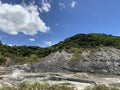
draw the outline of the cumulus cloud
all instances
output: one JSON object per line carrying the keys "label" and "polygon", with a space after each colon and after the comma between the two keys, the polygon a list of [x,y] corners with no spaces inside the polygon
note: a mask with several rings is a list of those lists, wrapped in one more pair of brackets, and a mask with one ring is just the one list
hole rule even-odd
{"label": "cumulus cloud", "polygon": [[4,3],[0,2],[0,30],[9,34],[17,35],[20,31],[21,32],[27,35],[33,35],[38,33],[36,32],[43,32],[43,33],[47,32],[50,28],[47,26],[46,25],[44,21],[43,23],[43,21],[39,16],[38,8],[37,6],[32,4],[28,5],[22,5],[18,4],[12,5],[13,4]]}
{"label": "cumulus cloud", "polygon": [[66,7],[64,3],[59,3],[60,8],[61,10],[65,8]]}
{"label": "cumulus cloud", "polygon": [[48,46],[52,46],[52,42],[50,41],[44,41],[44,43]]}
{"label": "cumulus cloud", "polygon": [[45,11],[46,12],[50,11],[51,5],[47,0],[42,0],[42,7],[38,9],[42,12]]}
{"label": "cumulus cloud", "polygon": [[33,42],[36,40],[33,38],[29,38],[30,41]]}
{"label": "cumulus cloud", "polygon": [[71,8],[74,8],[76,4],[75,0],[74,2],[73,0],[71,3]]}

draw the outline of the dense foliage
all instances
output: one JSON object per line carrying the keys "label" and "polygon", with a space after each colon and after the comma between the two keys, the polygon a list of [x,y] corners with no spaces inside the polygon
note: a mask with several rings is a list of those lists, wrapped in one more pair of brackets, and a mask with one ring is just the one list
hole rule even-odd
{"label": "dense foliage", "polygon": [[19,63],[32,62],[38,60],[42,59],[41,58],[46,56],[51,53],[50,49],[46,48],[41,48],[37,46],[13,46],[11,47],[6,45],[0,44],[0,64],[4,62],[5,60],[6,62],[6,57],[9,57],[17,63],[18,62]]}
{"label": "dense foliage", "polygon": [[59,43],[54,45],[50,47],[45,48],[41,48],[37,46],[12,46],[12,47],[5,45],[4,46],[0,40],[0,65],[1,63],[6,61],[6,57],[8,57],[13,58],[11,59],[17,62],[25,63],[26,62],[32,62],[38,60],[39,60],[44,57],[48,55],[52,52],[54,52],[58,50],[61,51],[62,49],[71,50],[74,48],[89,48],[99,46],[111,46],[116,48],[120,48],[120,38],[119,36],[115,36],[104,34],[96,34],[94,33],[90,34],[78,34],[69,38],[68,38],[63,41],[59,42]]}
{"label": "dense foliage", "polygon": [[112,36],[110,33],[109,35],[105,34],[98,34],[92,33],[94,34],[78,34],[69,38],[68,38],[61,42],[51,47],[55,50],[57,50],[65,48],[72,48],[75,47],[73,48],[85,47],[89,47],[104,46],[112,46],[116,48],[120,48],[120,37],[118,36]]}

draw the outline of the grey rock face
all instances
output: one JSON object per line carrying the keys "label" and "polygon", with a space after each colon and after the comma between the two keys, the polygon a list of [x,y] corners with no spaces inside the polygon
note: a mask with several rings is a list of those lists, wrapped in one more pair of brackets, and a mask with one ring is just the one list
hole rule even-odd
{"label": "grey rock face", "polygon": [[83,50],[81,54],[82,58],[78,58],[80,59],[74,61],[72,60],[73,54],[74,53],[68,53],[65,51],[64,50],[60,52],[58,51],[54,53],[52,53],[48,56],[42,60],[33,65],[31,65],[31,70],[35,72],[88,72],[104,74],[118,74],[116,75],[120,74],[120,50],[112,47],[100,47],[96,49],[95,49],[91,51],[92,50]]}
{"label": "grey rock face", "polygon": [[38,71],[45,72],[52,72],[50,71],[55,72],[59,72],[57,71],[61,72],[60,71],[62,72],[64,70],[65,71],[63,68],[68,66],[68,64],[70,61],[72,57],[72,54],[70,54],[64,51],[60,52],[59,51],[55,53],[52,53],[48,56],[39,62],[35,64],[31,67],[33,71],[38,72]]}

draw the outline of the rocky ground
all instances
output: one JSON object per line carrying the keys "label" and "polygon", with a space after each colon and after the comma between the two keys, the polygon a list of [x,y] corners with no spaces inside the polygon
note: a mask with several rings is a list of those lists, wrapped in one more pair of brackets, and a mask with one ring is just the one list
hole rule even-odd
{"label": "rocky ground", "polygon": [[72,59],[74,53],[68,52],[64,51],[66,50],[59,51],[52,53],[46,57],[42,60],[38,61],[38,62],[33,64],[15,65],[7,67],[0,67],[0,87],[5,86],[12,86],[20,83],[26,81],[32,83],[37,81],[43,83],[43,82],[47,82],[51,84],[68,83],[75,87],[79,90],[83,90],[86,86],[92,86],[98,84],[106,84],[112,86],[119,87],[120,89],[120,50],[112,47],[97,47],[99,48],[89,49],[85,49],[80,52],[82,53],[79,53],[80,57],[79,56],[78,60],[73,61]]}
{"label": "rocky ground", "polygon": [[[111,47],[99,47],[95,48],[92,48],[82,49],[80,53],[71,53],[64,50],[55,52],[56,53],[51,53],[50,55],[46,57],[42,60],[32,65],[31,66],[31,71],[36,72],[87,72],[101,74],[106,74],[110,75],[108,74],[115,75],[120,75],[120,49],[118,49]],[[77,55],[75,56],[78,57],[77,60],[72,60],[74,56],[74,54],[79,54]]]}
{"label": "rocky ground", "polygon": [[120,76],[110,75],[104,75],[88,73],[49,73],[51,72],[43,73],[30,73],[26,72],[23,70],[15,69],[13,72],[12,69],[8,68],[1,67],[1,70],[2,70],[5,72],[1,73],[3,72],[1,71],[0,80],[0,87],[5,86],[13,86],[19,84],[19,83],[27,81],[31,83],[31,84],[37,81],[37,82],[44,83],[49,82],[47,83],[54,84],[58,84],[62,83],[65,84],[65,83],[69,84],[74,87],[78,89],[76,90],[82,90],[86,87],[89,86],[93,86],[97,84],[104,84],[112,86],[119,87],[120,89]]}

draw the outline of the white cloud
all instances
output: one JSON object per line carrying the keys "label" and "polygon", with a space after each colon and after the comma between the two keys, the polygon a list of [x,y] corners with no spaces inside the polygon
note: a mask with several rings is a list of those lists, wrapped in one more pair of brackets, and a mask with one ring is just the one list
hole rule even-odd
{"label": "white cloud", "polygon": [[5,45],[5,42],[2,41],[2,44]]}
{"label": "white cloud", "polygon": [[74,2],[73,0],[71,3],[71,8],[74,8],[76,4],[75,0]]}
{"label": "white cloud", "polygon": [[52,46],[53,45],[51,41],[44,41],[44,43],[48,46]]}
{"label": "white cloud", "polygon": [[45,22],[43,22],[43,21],[39,16],[38,8],[37,6],[32,4],[28,5],[24,5],[24,6],[19,4],[11,5],[13,4],[4,3],[0,2],[0,30],[9,34],[17,35],[20,31],[21,32],[27,35],[33,35],[38,33],[39,32],[43,32],[43,33],[47,32],[50,28],[46,26]]}
{"label": "white cloud", "polygon": [[34,38],[30,38],[28,39],[32,42],[36,40]]}
{"label": "white cloud", "polygon": [[42,12],[45,11],[46,12],[50,11],[51,5],[47,0],[42,0],[42,7],[38,9]]}
{"label": "white cloud", "polygon": [[64,3],[59,3],[60,8],[61,10],[65,8],[66,7]]}
{"label": "white cloud", "polygon": [[11,47],[14,45],[10,44],[6,44]]}

